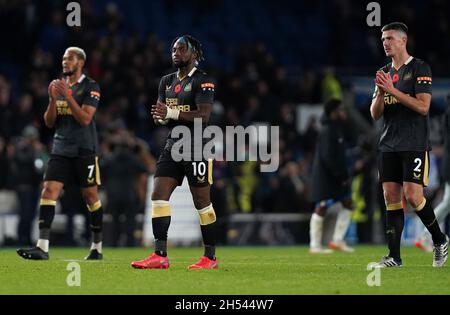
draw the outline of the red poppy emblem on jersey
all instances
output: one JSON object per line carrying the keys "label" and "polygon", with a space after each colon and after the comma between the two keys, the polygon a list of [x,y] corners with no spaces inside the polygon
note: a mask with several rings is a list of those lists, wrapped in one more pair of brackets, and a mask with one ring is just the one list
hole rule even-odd
{"label": "red poppy emblem on jersey", "polygon": [[175,87],[175,93],[179,93],[181,90],[181,85],[179,84],[178,83]]}
{"label": "red poppy emblem on jersey", "polygon": [[395,82],[399,81],[399,75],[398,74],[394,74],[392,78],[393,83],[397,83]]}

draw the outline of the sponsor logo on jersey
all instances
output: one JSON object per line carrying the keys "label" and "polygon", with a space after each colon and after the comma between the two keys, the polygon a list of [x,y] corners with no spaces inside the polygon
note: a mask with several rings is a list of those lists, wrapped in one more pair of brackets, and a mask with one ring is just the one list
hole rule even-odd
{"label": "sponsor logo on jersey", "polygon": [[166,105],[169,106],[174,106],[178,105],[178,99],[176,98],[166,98]]}
{"label": "sponsor logo on jersey", "polygon": [[57,99],[56,104],[57,115],[65,116],[68,115],[72,115],[72,112],[66,100],[58,100]]}
{"label": "sponsor logo on jersey", "polygon": [[176,106],[171,106],[171,108],[175,108],[179,110],[179,111],[186,112],[190,112],[190,105],[178,105]]}
{"label": "sponsor logo on jersey", "polygon": [[391,95],[387,93],[385,93],[384,100],[384,104],[387,105],[394,105],[399,103],[399,102],[396,98]]}
{"label": "sponsor logo on jersey", "polygon": [[[394,105],[400,103],[396,98],[389,94],[385,92],[384,95],[384,104],[387,105]],[[405,94],[409,96],[409,94],[407,93]]]}
{"label": "sponsor logo on jersey", "polygon": [[175,108],[183,112],[187,112],[191,111],[190,106],[191,105],[185,104],[178,105],[178,99],[176,98],[166,98],[166,105],[172,108]]}

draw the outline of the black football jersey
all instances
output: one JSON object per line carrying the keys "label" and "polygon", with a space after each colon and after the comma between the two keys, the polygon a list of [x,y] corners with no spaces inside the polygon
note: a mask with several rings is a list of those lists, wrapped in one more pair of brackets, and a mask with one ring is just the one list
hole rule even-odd
{"label": "black football jersey", "polygon": [[[427,151],[431,150],[431,146],[429,142],[429,115],[424,116],[400,103],[397,99],[388,93],[384,93],[384,109],[383,116],[384,122],[379,144],[379,149],[383,152],[422,151]],[[414,57],[410,57],[399,69],[395,69],[390,62],[380,70],[390,73],[394,86],[402,92],[413,97],[421,93],[432,93],[432,74],[429,65],[423,61]],[[378,92],[378,88],[376,86],[374,98]]]}
{"label": "black football jersey", "polygon": [[[215,86],[215,82],[202,71],[194,67],[190,73],[183,80],[179,80],[176,72],[164,76],[161,80],[159,86],[158,100],[163,103],[172,108],[176,108],[183,112],[188,112],[197,109],[197,104],[213,104],[214,100]],[[190,128],[193,128],[193,123],[173,120],[170,120],[167,126],[171,129],[178,125],[184,125]],[[202,123],[204,127],[207,123]]]}
{"label": "black football jersey", "polygon": [[[58,96],[56,103],[57,115],[53,145],[52,154],[70,157],[97,155],[99,150],[95,120],[93,118],[88,126],[81,126],[79,122],[72,116],[72,112],[67,102],[64,97]],[[70,87],[69,91],[80,107],[84,105],[92,106],[97,108],[100,100],[100,89],[98,84],[91,78],[82,75],[76,83]]]}

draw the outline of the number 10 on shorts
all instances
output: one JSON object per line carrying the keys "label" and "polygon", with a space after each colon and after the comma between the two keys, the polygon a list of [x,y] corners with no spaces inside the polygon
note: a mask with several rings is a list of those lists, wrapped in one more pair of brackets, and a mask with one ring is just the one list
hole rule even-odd
{"label": "number 10 on shorts", "polygon": [[202,182],[207,178],[209,184],[212,185],[213,181],[212,176],[212,159],[208,159],[208,161],[207,162],[203,161],[197,162],[192,162],[193,176],[197,178],[200,182]]}
{"label": "number 10 on shorts", "polygon": [[206,163],[204,162],[192,162],[193,170],[193,175],[196,176],[204,176],[206,173]]}

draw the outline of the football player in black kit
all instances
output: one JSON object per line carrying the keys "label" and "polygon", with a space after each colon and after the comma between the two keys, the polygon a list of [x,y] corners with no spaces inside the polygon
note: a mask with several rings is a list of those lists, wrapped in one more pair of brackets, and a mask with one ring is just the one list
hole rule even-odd
{"label": "football player in black kit", "polygon": [[432,93],[432,76],[430,66],[423,61],[408,54],[407,47],[408,30],[406,24],[395,22],[382,27],[382,41],[386,56],[393,60],[377,72],[375,82],[376,87],[370,109],[372,118],[376,120],[383,117],[384,121],[379,146],[381,152],[379,169],[380,181],[382,182],[387,212],[386,217],[386,231],[390,253],[374,266],[380,268],[401,266],[400,245],[404,222],[404,215],[402,203],[402,195],[406,198],[432,236],[434,246],[433,267],[442,267],[448,259],[448,237],[442,233],[431,205],[424,197],[423,188],[428,183],[429,163],[429,152],[431,148],[429,141],[429,121],[428,114],[430,106]]}
{"label": "football player in black kit", "polygon": [[102,228],[103,210],[98,194],[98,185],[100,185],[100,177],[98,161],[99,148],[96,127],[94,118],[100,98],[100,89],[98,84],[92,79],[84,75],[82,71],[86,61],[86,54],[80,47],[68,47],[64,53],[62,63],[64,79],[53,80],[48,87],[49,99],[49,104],[44,115],[45,125],[49,128],[55,128],[55,132],[51,156],[44,177],[44,182],[40,202],[39,227],[39,239],[36,246],[30,249],[18,249],[18,254],[25,259],[42,260],[48,259],[50,229],[55,213],[55,206],[65,184],[75,182],[81,189],[84,200],[91,215],[91,221],[92,243],[89,255],[84,259],[93,260],[102,259]]}
{"label": "football player in black kit", "polygon": [[171,148],[178,139],[172,133],[174,126],[187,126],[192,132],[194,124],[194,119],[201,119],[203,127],[208,123],[214,99],[215,82],[202,71],[197,68],[198,64],[203,58],[203,52],[200,42],[188,34],[175,39],[171,46],[172,50],[172,62],[178,71],[165,76],[160,80],[157,104],[152,106],[151,114],[156,124],[166,124],[171,131],[168,136],[165,147],[158,160],[152,196],[152,225],[155,241],[155,250],[149,257],[143,260],[132,262],[132,267],[146,269],[164,269],[169,268],[169,260],[167,254],[167,239],[168,231],[171,220],[170,196],[177,186],[181,185],[186,175],[196,210],[198,211],[204,246],[204,254],[199,261],[189,266],[188,269],[218,269],[218,262],[215,255],[216,227],[216,216],[210,198],[210,186],[212,182],[212,161],[206,157],[196,160],[192,156],[188,162],[184,160],[177,162],[172,158]]}

